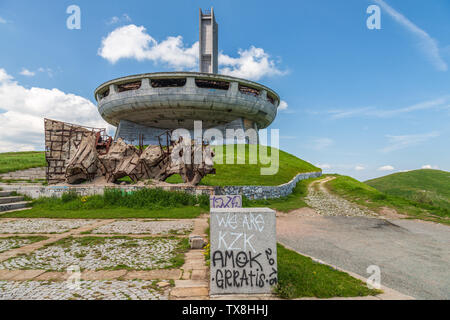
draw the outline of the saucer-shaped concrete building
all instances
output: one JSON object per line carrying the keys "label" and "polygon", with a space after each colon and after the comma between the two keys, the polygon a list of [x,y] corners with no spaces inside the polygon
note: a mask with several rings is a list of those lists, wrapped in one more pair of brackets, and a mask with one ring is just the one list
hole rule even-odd
{"label": "saucer-shaped concrete building", "polygon": [[160,135],[168,131],[180,128],[191,130],[194,128],[194,121],[202,121],[202,129],[216,128],[222,131],[225,138],[225,129],[241,129],[245,130],[252,128],[257,130],[265,128],[272,123],[276,116],[280,99],[277,93],[264,85],[248,80],[217,74],[218,66],[218,26],[215,20],[213,8],[211,11],[204,13],[200,10],[200,53],[199,58],[200,72],[173,72],[151,73],[128,76],[109,81],[99,86],[95,91],[95,96],[101,116],[109,123],[117,127],[115,138],[122,138],[131,143],[139,141],[139,137],[143,138],[144,144],[158,144]]}

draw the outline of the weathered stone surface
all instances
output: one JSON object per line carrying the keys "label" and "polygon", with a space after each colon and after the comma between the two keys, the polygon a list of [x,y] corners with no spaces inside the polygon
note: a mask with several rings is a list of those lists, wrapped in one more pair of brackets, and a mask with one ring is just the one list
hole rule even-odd
{"label": "weathered stone surface", "polygon": [[195,235],[189,237],[189,241],[191,249],[201,249],[205,246],[206,242],[204,241],[203,237]]}
{"label": "weathered stone surface", "polygon": [[192,269],[191,278],[193,280],[206,280],[207,276],[207,270],[205,269],[194,269],[193,271]]}
{"label": "weathered stone surface", "polygon": [[275,211],[267,208],[237,208],[235,209],[211,209],[211,270],[210,281],[211,294],[254,294],[271,293],[272,289],[278,282],[276,239],[276,222]]}
{"label": "weathered stone surface", "polygon": [[89,181],[93,179],[97,174],[98,166],[98,156],[96,148],[96,137],[95,133],[91,133],[86,136],[81,142],[74,156],[70,160],[66,168],[65,178],[68,183],[76,183],[82,181]]}
{"label": "weathered stone surface", "polygon": [[93,129],[89,131],[83,127],[52,120],[45,119],[46,159],[49,164],[47,177],[50,185],[64,181],[70,184],[74,184],[93,180],[97,177],[105,177],[107,182],[114,183],[124,177],[130,177],[134,182],[151,179],[159,181],[164,181],[173,174],[180,174],[185,184],[197,185],[206,174],[215,172],[213,168],[213,161],[214,153],[208,145],[197,144],[190,139],[179,138],[164,149],[160,146],[150,146],[143,150],[125,142],[120,138],[113,142],[111,137],[106,136],[104,129]]}
{"label": "weathered stone surface", "polygon": [[301,180],[305,180],[311,178],[316,178],[322,176],[322,172],[316,172],[300,173],[289,182],[281,185],[275,186],[231,186],[215,187],[214,194],[219,195],[243,195],[250,199],[254,200],[265,199],[270,199],[284,197],[290,195],[297,184]]}
{"label": "weathered stone surface", "polygon": [[88,271],[84,271],[81,275],[81,279],[84,280],[105,280],[116,279],[124,276],[127,272],[127,270],[120,270],[104,271],[100,271],[86,270]]}
{"label": "weathered stone surface", "polygon": [[210,197],[210,208],[242,208],[242,195],[214,195]]}
{"label": "weathered stone surface", "polygon": [[31,280],[37,277],[45,272],[44,270],[25,270],[8,279],[8,281],[24,281]]}
{"label": "weathered stone surface", "polygon": [[165,279],[170,280],[176,280],[180,278],[182,273],[183,272],[179,269],[158,269],[160,270],[138,271],[129,271],[124,277],[124,279],[128,279],[131,280],[135,279],[148,280]]}
{"label": "weathered stone surface", "polygon": [[203,296],[207,296],[208,294],[208,288],[206,287],[190,287],[184,288],[186,287],[182,287],[180,288],[176,288],[171,291],[170,296],[174,298],[188,298],[190,299],[196,297]]}

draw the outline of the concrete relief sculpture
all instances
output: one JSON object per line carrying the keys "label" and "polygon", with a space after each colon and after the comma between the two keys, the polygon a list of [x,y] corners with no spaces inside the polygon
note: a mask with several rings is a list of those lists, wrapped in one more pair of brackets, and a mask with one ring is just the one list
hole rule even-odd
{"label": "concrete relief sculpture", "polygon": [[137,147],[126,143],[120,138],[114,141],[107,136],[104,129],[89,128],[47,119],[45,123],[46,139],[47,179],[49,184],[66,183],[75,184],[99,179],[109,183],[114,183],[121,178],[128,177],[134,182],[151,179],[158,181],[165,181],[168,177],[179,173],[185,183],[191,185],[197,185],[203,177],[210,173],[215,173],[213,166],[214,153],[209,145],[202,144],[198,145],[181,137],[167,146],[149,146],[145,148],[141,145]]}

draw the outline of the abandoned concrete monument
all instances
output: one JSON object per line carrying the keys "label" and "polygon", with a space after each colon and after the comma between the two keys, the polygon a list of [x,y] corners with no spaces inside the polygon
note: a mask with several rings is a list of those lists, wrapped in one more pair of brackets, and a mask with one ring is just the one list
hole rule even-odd
{"label": "abandoned concrete monument", "polygon": [[[105,121],[117,127],[114,139],[107,136],[105,129],[91,128],[45,119],[46,156],[48,164],[47,179],[49,184],[65,183],[74,184],[86,181],[92,181],[102,177],[110,184],[124,177],[129,177],[135,182],[149,179],[163,181],[174,174],[180,174],[184,182],[191,185],[197,185],[205,175],[214,172],[212,159],[214,154],[208,144],[214,142],[218,144],[226,143],[230,131],[234,132],[231,144],[241,140],[247,143],[258,143],[258,130],[269,126],[275,118],[280,99],[276,92],[256,82],[218,74],[218,26],[216,22],[213,9],[207,12],[200,11],[199,72],[176,72],[154,73],[129,76],[109,81],[99,86],[95,91],[95,97],[98,103],[98,111]],[[194,140],[185,136],[172,139],[172,132],[177,129],[184,129]],[[199,164],[189,160],[199,153],[203,155]],[[251,138],[246,132],[254,132]],[[201,127],[198,131],[197,123],[201,123]]]}
{"label": "abandoned concrete monument", "polygon": [[[181,128],[192,131],[194,127],[194,121],[202,121],[202,131],[214,128],[218,135],[226,136],[226,130],[231,129],[240,134],[249,129],[259,130],[268,127],[275,119],[280,101],[278,94],[269,88],[256,82],[218,74],[218,25],[215,19],[214,9],[204,12],[200,11],[199,64],[200,72],[170,72],[150,73],[128,76],[109,81],[99,86],[95,91],[95,98],[98,103],[98,110],[105,121],[116,127],[115,139],[121,138],[125,141],[132,144],[137,142],[141,136],[145,145],[158,145],[158,137],[166,131]],[[211,137],[211,140],[220,140],[220,137]]]}

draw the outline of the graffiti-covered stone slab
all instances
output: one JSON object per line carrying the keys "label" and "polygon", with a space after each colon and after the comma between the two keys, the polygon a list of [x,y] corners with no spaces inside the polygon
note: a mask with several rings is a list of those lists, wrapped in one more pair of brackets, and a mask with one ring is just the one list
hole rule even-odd
{"label": "graffiti-covered stone slab", "polygon": [[210,196],[210,208],[242,208],[242,196],[240,195],[212,195],[214,196]]}
{"label": "graffiti-covered stone slab", "polygon": [[278,282],[276,239],[276,220],[275,211],[267,208],[236,208],[232,209],[212,208],[210,220],[211,244],[211,265],[210,291],[212,295],[223,294],[258,294],[271,293],[273,288]]}

